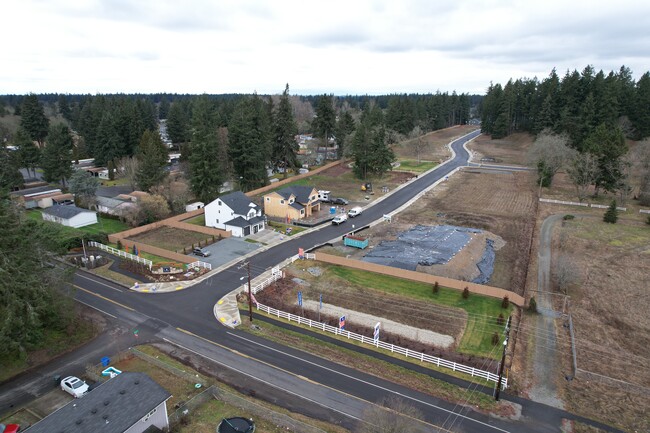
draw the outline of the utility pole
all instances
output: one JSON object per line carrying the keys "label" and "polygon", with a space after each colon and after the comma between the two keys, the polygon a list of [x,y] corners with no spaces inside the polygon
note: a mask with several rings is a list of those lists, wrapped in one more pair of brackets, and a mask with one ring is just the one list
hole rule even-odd
{"label": "utility pole", "polygon": [[[238,269],[242,269],[245,265],[246,267],[247,271],[248,293],[249,313],[249,317],[251,324],[253,320],[252,299],[251,279],[250,266],[250,262],[248,261],[239,266]],[[240,278],[243,279],[244,277]]]}
{"label": "utility pole", "polygon": [[505,331],[506,337],[505,335],[505,340],[503,344],[503,352],[501,361],[499,369],[499,375],[496,389],[495,398],[496,401],[499,401],[499,396],[501,388],[503,373],[505,363],[506,353],[509,336],[510,326],[511,320],[511,316],[509,316],[506,326]]}

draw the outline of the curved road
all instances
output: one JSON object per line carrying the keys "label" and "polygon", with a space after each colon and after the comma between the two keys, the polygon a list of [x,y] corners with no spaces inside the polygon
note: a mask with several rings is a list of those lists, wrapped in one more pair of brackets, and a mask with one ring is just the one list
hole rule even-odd
{"label": "curved road", "polygon": [[[213,306],[218,299],[241,285],[242,271],[234,266],[189,289],[170,293],[148,294],[136,293],[94,277],[78,273],[73,281],[78,288],[77,299],[106,313],[146,329],[150,333],[242,374],[256,378],[262,386],[275,390],[278,405],[285,401],[282,396],[297,396],[307,401],[305,405],[293,409],[304,413],[319,407],[329,414],[331,422],[341,423],[351,429],[371,402],[377,402],[387,397],[397,395],[421,411],[427,424],[416,431],[440,431],[436,426],[440,426],[447,431],[470,432],[558,432],[561,418],[570,415],[560,411],[549,411],[547,406],[525,403],[520,421],[498,420],[403,387],[371,375],[348,368],[307,353],[248,334],[225,328],[214,319]],[[362,227],[405,204],[424,189],[466,163],[468,156],[463,144],[479,135],[479,130],[453,141],[452,146],[456,157],[398,190],[379,203],[365,210],[363,214],[355,219],[355,225]],[[295,254],[299,247],[307,249],[343,235],[351,228],[343,225],[326,227],[264,251],[250,259],[253,277]]]}

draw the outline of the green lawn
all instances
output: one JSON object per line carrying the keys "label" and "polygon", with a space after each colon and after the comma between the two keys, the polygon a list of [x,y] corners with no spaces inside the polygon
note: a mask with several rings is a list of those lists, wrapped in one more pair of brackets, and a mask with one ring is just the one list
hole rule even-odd
{"label": "green lawn", "polygon": [[458,351],[462,353],[471,354],[498,359],[499,355],[491,341],[493,333],[497,331],[501,337],[504,327],[496,324],[496,318],[501,313],[507,318],[512,310],[512,303],[508,310],[501,309],[501,300],[471,293],[468,299],[463,299],[460,291],[448,288],[440,287],[438,294],[433,294],[431,285],[340,266],[332,266],[328,269],[339,277],[357,285],[371,288],[389,293],[420,299],[424,301],[442,305],[460,308],[468,312],[468,319],[463,336],[458,346]]}
{"label": "green lawn", "polygon": [[428,161],[421,161],[418,164],[417,160],[400,160],[400,167],[398,167],[398,170],[408,171],[416,173],[422,173],[427,171],[437,166],[438,164],[434,162]]}
{"label": "green lawn", "polygon": [[183,220],[182,222],[196,225],[201,226],[205,226],[205,214],[201,214],[196,216],[189,219]]}
{"label": "green lawn", "polygon": [[110,234],[120,232],[129,229],[130,227],[124,223],[116,219],[104,217],[97,213],[98,222],[99,223],[79,228],[73,228],[64,226],[44,220],[43,221],[41,211],[32,209],[26,212],[27,217],[35,221],[41,222],[45,224],[50,224],[60,226],[63,232],[73,235],[78,235],[81,233],[97,234],[101,233]]}
{"label": "green lawn", "polygon": [[280,231],[281,233],[286,234],[286,229],[288,228],[292,228],[291,232],[288,236],[292,236],[296,234],[306,230],[306,228],[296,226],[287,224],[285,224],[273,221],[269,221],[267,226],[269,226]]}

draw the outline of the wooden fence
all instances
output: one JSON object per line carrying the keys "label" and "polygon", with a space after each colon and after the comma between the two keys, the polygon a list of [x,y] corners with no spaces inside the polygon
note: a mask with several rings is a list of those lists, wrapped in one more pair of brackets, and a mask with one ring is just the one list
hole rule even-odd
{"label": "wooden fence", "polygon": [[505,289],[437,276],[372,263],[316,252],[315,255],[315,260],[323,262],[367,271],[395,277],[424,283],[433,285],[436,281],[442,286],[462,291],[466,286],[471,293],[475,293],[495,298],[502,299],[506,296],[516,305],[521,307],[525,306],[525,299],[521,296],[515,293]]}

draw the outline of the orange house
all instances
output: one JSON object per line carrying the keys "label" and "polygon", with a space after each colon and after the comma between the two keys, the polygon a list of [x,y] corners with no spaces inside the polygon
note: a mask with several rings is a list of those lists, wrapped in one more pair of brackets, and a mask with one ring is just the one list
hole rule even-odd
{"label": "orange house", "polygon": [[301,219],[311,216],[313,212],[320,212],[320,203],[317,190],[313,187],[303,186],[291,186],[267,194],[263,196],[264,208],[264,212],[267,216],[281,218],[288,220]]}

